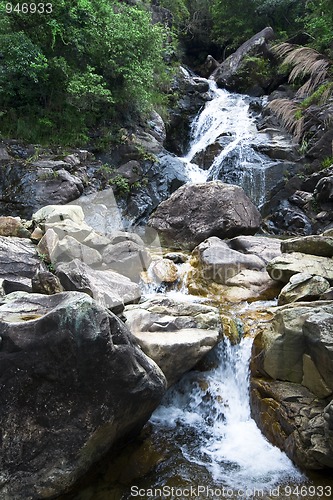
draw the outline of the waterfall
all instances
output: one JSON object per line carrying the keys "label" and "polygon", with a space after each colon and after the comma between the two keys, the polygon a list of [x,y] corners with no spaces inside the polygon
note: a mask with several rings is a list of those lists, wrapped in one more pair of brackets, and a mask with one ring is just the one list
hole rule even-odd
{"label": "waterfall", "polygon": [[[169,432],[184,458],[193,467],[205,468],[211,478],[210,483],[245,493],[235,498],[250,498],[256,489],[269,493],[278,484],[285,484],[289,481],[298,482],[304,479],[285,454],[269,443],[261,434],[250,414],[249,395],[249,360],[251,351],[252,339],[244,337],[238,346],[233,346],[226,340],[217,347],[212,355],[213,368],[206,372],[191,372],[169,391],[161,405],[154,413],[151,422],[165,435]],[[184,433],[192,437],[188,440],[184,439]]]}
{"label": "waterfall", "polygon": [[241,186],[253,202],[259,207],[265,203],[270,192],[288,171],[295,168],[295,163],[282,159],[273,159],[261,151],[267,152],[273,145],[284,150],[288,149],[292,150],[292,142],[286,137],[272,132],[258,131],[256,124],[257,117],[250,110],[251,97],[229,92],[224,89],[219,89],[214,81],[208,79],[210,99],[193,121],[191,127],[191,136],[188,153],[182,159],[188,176],[192,182],[199,183],[219,179],[224,182]]}

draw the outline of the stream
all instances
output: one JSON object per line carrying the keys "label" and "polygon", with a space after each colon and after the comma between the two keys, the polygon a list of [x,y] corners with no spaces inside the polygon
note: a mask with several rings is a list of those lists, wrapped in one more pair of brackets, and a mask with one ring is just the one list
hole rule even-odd
{"label": "stream", "polygon": [[[70,497],[76,500],[123,500],[137,498],[148,500],[169,498],[182,500],[186,498],[283,499],[314,498],[311,488],[313,482],[294,466],[287,456],[265,439],[251,417],[249,398],[249,362],[253,338],[243,337],[238,345],[231,345],[227,339],[222,342],[209,354],[205,370],[191,371],[177,384],[170,388],[161,404],[153,414],[141,437],[120,454],[119,458],[103,465],[97,474],[80,492]],[[188,152],[181,160],[188,175],[192,182],[204,182],[208,180],[220,179],[228,183],[241,185],[253,202],[260,208],[267,200],[268,194],[290,163],[280,159],[273,159],[263,153],[273,143],[281,149],[292,147],[285,136],[258,131],[256,125],[256,114],[251,111],[251,98],[216,88],[215,82],[209,81],[211,99],[193,121]],[[184,279],[180,291],[169,291],[173,296],[186,295],[188,300],[201,300],[188,295]],[[242,304],[243,312],[248,308],[256,309],[264,304]],[[154,288],[145,288],[143,293],[154,292]]]}

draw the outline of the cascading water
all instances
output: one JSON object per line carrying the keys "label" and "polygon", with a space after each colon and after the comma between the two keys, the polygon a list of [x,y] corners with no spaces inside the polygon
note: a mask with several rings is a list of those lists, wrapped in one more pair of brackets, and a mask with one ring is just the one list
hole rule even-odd
{"label": "cascading water", "polygon": [[291,481],[295,483],[304,479],[285,454],[265,440],[250,415],[249,394],[249,360],[251,351],[252,339],[244,338],[237,346],[233,346],[227,341],[222,342],[214,352],[213,368],[206,372],[191,372],[177,385],[169,391],[162,404],[153,415],[151,421],[166,436],[169,432],[174,442],[179,448],[188,466],[207,471],[197,476],[197,484],[204,484],[208,476],[208,485],[234,493],[221,498],[254,498],[256,490],[262,492],[267,499],[277,485]]}
{"label": "cascading water", "polygon": [[211,99],[198,114],[191,125],[191,139],[187,155],[180,159],[184,162],[186,171],[191,181],[196,183],[219,179],[225,182],[241,186],[252,200],[259,208],[264,204],[270,191],[283,177],[287,172],[296,167],[293,162],[282,160],[273,160],[268,156],[259,151],[266,151],[273,144],[282,150],[292,148],[291,140],[281,134],[272,134],[268,132],[258,132],[256,125],[256,117],[250,111],[251,97],[239,94],[231,93],[223,89],[219,89],[214,81],[206,80],[209,84],[209,90]]}

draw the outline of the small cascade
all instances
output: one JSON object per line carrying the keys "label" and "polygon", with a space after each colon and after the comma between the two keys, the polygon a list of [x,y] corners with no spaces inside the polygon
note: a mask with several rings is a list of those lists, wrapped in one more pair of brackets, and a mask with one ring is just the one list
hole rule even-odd
{"label": "small cascade", "polygon": [[[180,451],[190,467],[205,468],[211,478],[210,484],[216,484],[237,491],[249,492],[236,498],[252,498],[250,493],[257,489],[263,490],[267,494],[278,484],[285,484],[289,481],[296,482],[303,481],[304,477],[293,465],[291,461],[277,448],[271,445],[261,434],[250,414],[249,395],[249,361],[252,342],[252,338],[243,338],[239,345],[233,346],[227,340],[220,344],[214,352],[212,362],[214,367],[206,372],[191,372],[178,384],[170,390],[161,405],[153,415],[151,421],[163,434],[170,432]],[[184,439],[184,434],[191,436],[189,440]]]}
{"label": "small cascade", "polygon": [[294,163],[283,160],[273,159],[260,151],[267,151],[273,144],[282,148],[292,148],[291,142],[283,136],[273,137],[270,133],[258,132],[256,125],[256,118],[250,109],[251,97],[244,95],[231,93],[224,89],[219,89],[214,81],[208,80],[211,99],[198,114],[191,125],[191,139],[187,155],[181,159],[184,163],[187,174],[191,182],[198,183],[219,179],[226,183],[240,185],[258,207],[262,206],[267,200],[269,193],[281,180],[286,171],[295,168]]}

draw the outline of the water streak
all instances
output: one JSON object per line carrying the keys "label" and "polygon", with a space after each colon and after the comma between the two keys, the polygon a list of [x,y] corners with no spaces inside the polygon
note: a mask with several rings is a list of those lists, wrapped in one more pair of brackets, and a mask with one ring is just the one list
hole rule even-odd
{"label": "water streak", "polygon": [[[278,484],[285,483],[290,480],[294,482],[300,481],[304,478],[284,453],[269,443],[262,435],[250,415],[249,392],[249,359],[251,351],[252,339],[244,338],[238,346],[231,346],[227,340],[215,350],[214,368],[206,372],[191,372],[179,384],[169,391],[163,403],[152,416],[152,423],[162,429],[173,429],[175,440],[179,439],[179,446],[185,459],[191,463],[204,466],[217,484],[236,489],[251,490],[261,488],[267,491]],[[184,443],[184,430],[193,437]]]}

